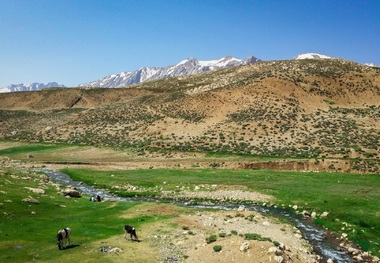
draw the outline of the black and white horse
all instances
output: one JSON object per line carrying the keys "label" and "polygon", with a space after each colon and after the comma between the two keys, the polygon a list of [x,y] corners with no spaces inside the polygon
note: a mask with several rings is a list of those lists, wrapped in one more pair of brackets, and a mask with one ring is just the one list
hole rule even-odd
{"label": "black and white horse", "polygon": [[57,234],[58,247],[61,251],[64,247],[63,246],[63,242],[66,238],[66,247],[71,244],[70,243],[71,229],[69,228],[65,228],[60,230],[59,230]]}
{"label": "black and white horse", "polygon": [[126,237],[127,233],[130,234],[130,238],[132,241],[132,235],[138,242],[138,237],[136,233],[136,231],[134,227],[127,225],[124,226],[125,236],[123,237]]}

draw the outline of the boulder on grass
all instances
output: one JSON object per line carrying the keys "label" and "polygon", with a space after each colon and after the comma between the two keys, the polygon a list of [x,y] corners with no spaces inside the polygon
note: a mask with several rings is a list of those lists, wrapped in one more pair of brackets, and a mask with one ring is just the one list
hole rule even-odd
{"label": "boulder on grass", "polygon": [[61,194],[63,194],[65,196],[73,197],[77,198],[81,197],[81,195],[79,191],[74,188],[65,188],[67,189],[63,189],[61,192]]}
{"label": "boulder on grass", "polygon": [[39,200],[36,199],[30,196],[21,200],[24,202],[36,204],[39,204],[40,203]]}

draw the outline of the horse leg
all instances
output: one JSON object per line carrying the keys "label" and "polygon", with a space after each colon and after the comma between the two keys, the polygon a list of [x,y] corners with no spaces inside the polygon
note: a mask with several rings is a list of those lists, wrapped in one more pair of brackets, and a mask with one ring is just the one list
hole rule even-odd
{"label": "horse leg", "polygon": [[58,245],[59,250],[62,250],[63,248],[63,237],[61,232],[60,234],[60,230],[57,235],[57,239]]}
{"label": "horse leg", "polygon": [[137,240],[138,240],[137,233],[136,235],[136,230],[134,229],[132,229],[131,234],[131,239],[132,241],[132,236]]}
{"label": "horse leg", "polygon": [[58,241],[58,246],[59,250],[62,250],[63,249],[63,245],[61,241]]}

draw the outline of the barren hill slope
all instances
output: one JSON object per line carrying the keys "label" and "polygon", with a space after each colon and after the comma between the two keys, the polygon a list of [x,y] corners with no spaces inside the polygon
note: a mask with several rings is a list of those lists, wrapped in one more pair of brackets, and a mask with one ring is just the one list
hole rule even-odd
{"label": "barren hill slope", "polygon": [[[379,169],[380,99],[380,70],[348,61],[332,59],[330,60],[307,60],[263,62],[184,77],[164,79],[118,89],[55,89],[33,92],[0,94],[1,123],[0,130],[2,137],[25,140],[79,143],[120,147],[132,147],[142,151],[165,149],[184,151],[209,151],[254,154],[272,156],[318,158],[356,158],[358,166],[352,165],[357,171],[363,169],[375,172]],[[370,159],[372,165],[364,167],[360,164],[362,159]]]}

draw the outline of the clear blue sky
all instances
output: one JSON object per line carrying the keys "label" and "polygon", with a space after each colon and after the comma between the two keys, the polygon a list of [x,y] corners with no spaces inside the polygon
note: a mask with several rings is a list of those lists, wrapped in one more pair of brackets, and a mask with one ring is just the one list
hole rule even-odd
{"label": "clear blue sky", "polygon": [[0,87],[18,83],[55,81],[66,86],[73,86],[98,79],[108,75],[137,69],[144,66],[166,66],[175,64],[189,57],[193,57],[203,60],[217,59],[229,55],[242,59],[252,55],[264,60],[275,60],[290,59],[301,53],[314,52],[355,61],[361,63],[374,63],[380,66],[380,0],[204,0],[0,0]]}

